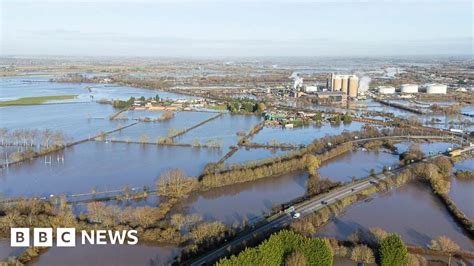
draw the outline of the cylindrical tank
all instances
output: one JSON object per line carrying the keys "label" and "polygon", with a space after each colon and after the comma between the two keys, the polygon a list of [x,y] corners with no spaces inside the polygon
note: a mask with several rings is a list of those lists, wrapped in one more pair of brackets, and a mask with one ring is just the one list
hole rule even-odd
{"label": "cylindrical tank", "polygon": [[341,91],[345,94],[349,93],[348,92],[349,77],[347,76],[342,76],[342,82]]}
{"label": "cylindrical tank", "polygon": [[417,93],[418,91],[418,85],[412,84],[402,84],[401,87],[401,93],[406,93],[404,94],[413,93]]}
{"label": "cylindrical tank", "polygon": [[337,76],[334,77],[333,87],[333,91],[340,91],[342,87],[342,82],[341,77]]}
{"label": "cylindrical tank", "polygon": [[357,77],[358,76],[351,76],[349,79],[349,97],[353,97],[353,98],[357,97],[358,94],[359,80]]}
{"label": "cylindrical tank", "polygon": [[447,92],[447,86],[442,84],[429,84],[428,86],[427,84],[426,92],[429,94],[446,94]]}

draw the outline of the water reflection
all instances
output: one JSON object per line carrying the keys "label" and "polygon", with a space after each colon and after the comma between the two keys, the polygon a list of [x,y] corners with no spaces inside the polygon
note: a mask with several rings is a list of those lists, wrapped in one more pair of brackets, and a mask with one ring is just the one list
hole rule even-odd
{"label": "water reflection", "polygon": [[465,250],[474,251],[474,241],[467,236],[463,230],[453,219],[428,186],[419,182],[413,182],[389,192],[375,196],[373,200],[361,202],[348,208],[345,213],[334,219],[330,223],[318,230],[317,236],[325,236],[334,237],[338,239],[347,239],[349,235],[357,229],[365,231],[373,227],[379,227],[389,232],[394,232],[400,234],[407,243],[423,246],[428,245],[431,239],[435,238],[441,235],[446,235],[457,243]]}

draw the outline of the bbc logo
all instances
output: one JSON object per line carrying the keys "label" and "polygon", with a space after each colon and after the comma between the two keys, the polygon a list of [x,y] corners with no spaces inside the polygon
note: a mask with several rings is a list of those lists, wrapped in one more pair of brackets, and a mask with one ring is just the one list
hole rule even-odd
{"label": "bbc logo", "polygon": [[[53,247],[53,228],[33,228],[33,246],[40,247]],[[31,245],[30,238],[30,228],[11,228],[11,240],[10,247],[28,247]],[[61,247],[74,247],[75,245],[76,237],[75,239],[76,231],[74,228],[56,228],[56,246]]]}

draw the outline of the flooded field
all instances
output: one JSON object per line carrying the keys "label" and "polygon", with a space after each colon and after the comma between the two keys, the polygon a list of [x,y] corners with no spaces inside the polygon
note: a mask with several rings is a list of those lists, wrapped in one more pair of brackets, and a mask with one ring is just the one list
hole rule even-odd
{"label": "flooded field", "polygon": [[226,164],[231,164],[244,163],[249,161],[258,160],[275,157],[281,156],[291,152],[291,150],[272,149],[260,148],[257,149],[251,148],[240,147],[238,151],[225,161]]}
{"label": "flooded field", "polygon": [[[31,97],[53,95],[78,95],[85,94],[87,91],[83,87],[76,84],[64,83],[57,83],[49,82],[50,77],[2,77],[0,80],[0,101],[5,101],[18,99],[24,97]],[[90,101],[89,97],[79,97],[76,99],[67,101]]]}
{"label": "flooded field", "polygon": [[[474,180],[466,180],[460,179],[453,177],[451,180],[451,189],[449,194],[450,196],[456,204],[470,219],[474,219]],[[474,171],[474,158],[470,158],[455,164],[454,168],[457,170]]]}
{"label": "flooded field", "polygon": [[210,141],[216,140],[222,143],[224,147],[235,146],[238,142],[238,140],[248,133],[250,129],[261,121],[260,116],[248,115],[234,115],[226,114],[205,124],[177,138],[176,141],[180,143],[186,143],[190,144],[197,140],[202,144],[204,144]]}
{"label": "flooded field", "polygon": [[189,198],[183,206],[188,213],[199,214],[205,219],[210,220],[218,220],[230,225],[237,223],[241,223],[245,220],[249,222],[257,222],[265,214],[271,211],[272,206],[286,202],[303,195],[306,191],[306,186],[307,174],[302,172],[298,172],[289,174],[265,178],[252,182],[233,185],[215,189],[194,195]]}
{"label": "flooded field", "polygon": [[120,143],[108,144],[101,142],[87,142],[67,149],[61,152],[65,158],[64,163],[57,161],[54,153],[51,164],[45,164],[44,158],[38,158],[31,161],[22,163],[0,171],[0,192],[6,196],[42,196],[52,194],[67,194],[89,192],[95,187],[98,191],[120,189],[127,185],[132,187],[139,186],[153,186],[156,180],[162,172],[175,168],[181,169],[188,175],[195,176],[199,174],[207,163],[216,161],[222,156],[212,149],[133,144],[124,144]]}
{"label": "flooded field", "polygon": [[342,214],[334,219],[328,224],[324,226],[318,231],[317,236],[323,236],[334,237],[338,239],[347,239],[349,235],[357,229],[365,231],[374,227],[379,227],[387,231],[400,234],[406,243],[424,246],[428,245],[432,239],[442,235],[446,235],[460,245],[463,250],[474,251],[474,240],[470,239],[459,225],[455,222],[446,209],[434,195],[428,185],[418,182],[414,182],[386,193],[375,196],[369,201],[362,202],[350,207]]}
{"label": "flooded field", "polygon": [[60,130],[69,137],[75,140],[87,138],[96,134],[100,131],[106,131],[114,129],[121,125],[126,123],[118,121],[110,121],[109,116],[115,112],[114,108],[110,105],[104,105],[93,103],[71,103],[68,104],[34,105],[26,106],[20,106],[4,107],[0,108],[0,126],[8,129],[11,131],[17,129],[45,129]]}
{"label": "flooded field", "polygon": [[10,244],[10,239],[0,239],[0,261],[8,259],[9,257],[16,256],[23,250],[23,248],[19,248],[11,247]]}
{"label": "flooded field", "polygon": [[449,148],[453,149],[459,146],[456,144],[451,143],[447,142],[421,142],[417,143],[409,142],[401,142],[394,145],[397,147],[398,154],[399,152],[400,154],[405,152],[409,149],[411,145],[415,145],[419,147],[426,155],[433,154],[441,152],[442,153],[446,152]]}
{"label": "flooded field", "polygon": [[[93,266],[110,265],[148,265],[152,266],[165,265],[177,255],[178,255],[181,249],[173,246],[162,246],[142,244],[132,245],[86,245],[76,244],[75,248],[63,248],[53,247],[36,259],[32,261],[32,265],[89,265]],[[81,241],[77,238],[76,243]]]}
{"label": "flooded field", "polygon": [[324,124],[320,126],[313,125],[304,127],[291,129],[292,128],[274,127],[266,127],[261,130],[258,134],[251,139],[252,142],[265,144],[273,142],[291,144],[307,144],[311,143],[314,139],[321,138],[327,135],[334,135],[341,134],[344,130],[351,131],[357,131],[361,129],[364,124],[357,122],[353,122],[349,124],[332,125],[328,124]]}
{"label": "flooded field", "polygon": [[[105,141],[91,141],[70,147],[62,151],[34,159],[0,170],[0,195],[7,197],[60,195],[122,189],[126,186],[133,187],[153,186],[162,173],[171,169],[180,169],[190,176],[199,176],[206,164],[219,161],[253,126],[262,121],[260,116],[248,115],[232,115],[227,113],[173,139],[176,144],[205,144],[211,141],[223,143],[220,149],[116,143]],[[69,137],[68,141],[91,137],[101,131],[108,131],[146,117],[153,119],[160,118],[163,111],[127,111],[122,114],[128,119],[111,121],[108,117],[118,111],[110,105],[94,102],[100,99],[118,99],[125,100],[131,97],[154,97],[157,93],[161,98],[180,99],[196,99],[192,97],[171,93],[114,85],[53,83],[46,77],[20,77],[16,78],[0,78],[0,101],[17,99],[21,97],[74,94],[78,98],[59,103],[39,105],[6,107],[0,108],[0,126],[10,130],[32,128],[61,130]],[[357,228],[365,230],[371,227],[381,227],[388,231],[400,233],[408,243],[425,246],[433,238],[441,234],[447,235],[467,250],[473,250],[474,242],[467,237],[426,185],[418,183],[412,183],[387,193],[378,195],[371,200],[356,204],[319,231],[318,236],[331,236],[344,239]],[[292,200],[305,194],[308,175],[304,172],[294,172],[288,174],[276,176],[193,194],[181,203],[175,211],[201,215],[206,221],[219,220],[228,225],[257,222],[276,205]],[[179,253],[180,249],[172,246],[159,246],[142,243],[136,246],[78,246],[74,249],[52,248],[33,261],[32,265],[163,265]],[[372,169],[379,173],[386,166],[398,164],[398,156],[387,151],[371,152],[358,149],[337,157],[323,164],[319,169],[320,175],[333,181],[347,181],[368,176]],[[217,115],[213,112],[179,111],[172,119],[159,122],[141,122],[133,126],[107,136],[106,140],[138,141],[155,142],[160,138],[168,137]],[[309,144],[315,139],[348,131],[359,131],[364,124],[356,121],[349,124],[313,126],[291,129],[276,127],[265,127],[252,138],[251,142],[266,144],[270,143]],[[474,182],[453,179],[450,196],[469,217],[474,217],[473,196]],[[280,156],[293,152],[289,150],[238,147],[238,151],[224,162],[228,165]],[[389,112],[407,117],[412,113],[371,101],[360,101],[360,109]],[[121,206],[158,206],[159,196],[153,195],[143,200],[135,201],[111,201],[106,203]],[[422,142],[418,144],[425,153],[443,152],[454,145],[445,142],[433,143]],[[10,248],[8,240],[0,240],[0,261],[18,253],[19,249]],[[474,161],[470,159],[458,163],[455,168],[473,170]],[[406,151],[410,146],[410,142],[396,143],[399,153]],[[312,106],[313,110],[331,110],[348,111],[343,108]],[[86,205],[77,205],[74,209],[77,214],[85,211]],[[13,153],[15,147],[2,147],[1,153]],[[349,261],[342,259],[336,261],[336,265],[345,265]],[[451,120],[435,126],[448,127]],[[433,118],[427,116],[421,118],[427,120]]]}
{"label": "flooded field", "polygon": [[126,100],[132,97],[139,97],[144,96],[145,98],[154,97],[158,94],[160,98],[177,99],[198,99],[194,97],[167,92],[116,85],[89,83],[64,83],[50,82],[51,77],[2,77],[0,80],[0,101],[14,100],[23,97],[30,97],[56,95],[79,95],[74,99],[65,102],[88,102],[93,100],[108,99],[113,99]]}
{"label": "flooded field", "polygon": [[398,156],[385,151],[371,152],[359,150],[356,150],[337,157],[322,164],[318,171],[323,178],[328,178],[333,181],[340,181],[342,182],[351,181],[352,177],[360,178],[368,176],[372,168],[377,172],[381,172],[384,166],[391,166],[398,163]]}
{"label": "flooded field", "polygon": [[149,142],[156,142],[158,138],[167,137],[187,128],[191,127],[216,115],[215,113],[199,112],[187,112],[176,112],[174,117],[169,120],[158,122],[144,122],[110,135],[108,138],[112,139],[138,141],[142,136],[146,136],[149,140]]}

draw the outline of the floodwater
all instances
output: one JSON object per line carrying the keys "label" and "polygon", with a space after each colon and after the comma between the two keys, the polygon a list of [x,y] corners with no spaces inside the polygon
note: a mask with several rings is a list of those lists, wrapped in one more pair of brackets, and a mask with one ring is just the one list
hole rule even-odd
{"label": "floodwater", "polygon": [[205,220],[219,220],[227,224],[242,223],[243,220],[253,223],[261,219],[262,215],[270,212],[272,207],[278,204],[284,203],[305,194],[306,188],[307,174],[304,172],[296,172],[288,174],[264,178],[253,182],[237,184],[207,191],[191,196],[183,206],[187,213],[200,214]]}
{"label": "floodwater", "polygon": [[[133,141],[139,141],[141,136],[145,135],[149,138],[149,142],[156,142],[158,138],[163,137],[167,137],[170,129],[177,130],[181,131],[191,127],[211,117],[216,115],[215,113],[197,112],[190,112],[184,111],[182,112],[176,112],[174,117],[169,120],[158,122],[144,122],[125,129],[115,133],[108,136],[108,138],[112,139],[121,140],[125,140],[129,139]],[[206,124],[202,125],[205,126]]]}
{"label": "floodwater", "polygon": [[[234,185],[216,189],[195,195],[188,200],[188,212],[200,214],[207,219],[217,219],[229,224],[247,219],[251,221],[256,220],[264,213],[268,213],[273,205],[289,201],[297,197],[304,195],[306,191],[306,186],[307,174],[299,172],[279,176],[269,177],[253,182]],[[360,178],[368,176],[372,168],[381,173],[384,166],[392,166],[398,164],[398,156],[385,151],[373,152],[359,150],[355,150],[335,158],[325,163],[319,168],[319,172],[323,178],[328,178],[333,181],[350,181],[353,176]],[[237,158],[243,158],[259,152],[270,152],[270,150],[262,149],[251,149],[249,150],[241,149],[226,161],[226,163],[232,162],[232,158],[237,155]],[[243,153],[238,155],[239,151]]]}
{"label": "floodwater", "polygon": [[0,101],[12,100],[24,97],[31,97],[55,95],[78,95],[76,99],[61,101],[62,102],[81,102],[95,100],[106,99],[110,100],[113,99],[126,100],[132,97],[138,98],[142,96],[146,98],[154,97],[158,94],[160,98],[175,99],[198,99],[195,97],[155,90],[108,84],[82,83],[64,83],[50,82],[51,77],[4,77],[0,79]]}
{"label": "floodwater", "polygon": [[[474,219],[474,180],[464,180],[453,177],[451,180],[451,189],[449,193],[450,196],[456,204],[470,219]],[[455,164],[454,168],[457,170],[474,171],[474,158],[470,158]]]}
{"label": "floodwater", "polygon": [[[7,196],[42,196],[52,194],[65,194],[90,192],[95,186],[98,191],[120,189],[127,185],[132,187],[153,186],[160,174],[170,169],[177,168],[182,170],[190,176],[196,176],[200,174],[206,164],[219,160],[222,155],[212,149],[184,147],[132,144],[95,142],[88,142],[68,148],[64,151],[52,155],[51,164],[46,164],[43,157],[19,164],[0,171],[0,193]],[[58,162],[56,154],[64,155],[64,163]]]}
{"label": "floodwater", "polygon": [[11,247],[10,244],[10,239],[0,239],[0,261],[2,261],[6,260],[10,257],[16,256],[20,254],[23,249],[24,248]]}
{"label": "floodwater", "polygon": [[250,129],[261,121],[260,117],[252,115],[237,115],[225,114],[213,120],[177,138],[177,142],[182,143],[187,143],[191,144],[194,140],[199,140],[200,144],[204,144],[208,141],[213,140],[221,141],[225,147],[234,146],[238,143],[238,140],[243,137],[236,134],[240,132],[244,135],[248,133]]}
{"label": "floodwater", "polygon": [[147,265],[151,266],[166,265],[180,252],[180,248],[173,246],[165,246],[149,245],[141,243],[134,245],[83,245],[79,243],[81,239],[76,239],[76,247],[72,248],[64,248],[53,247],[33,261],[32,265],[42,266],[43,265],[88,265],[92,266],[113,265]]}
{"label": "floodwater", "polygon": [[439,153],[439,152],[443,153],[447,151],[450,148],[454,148],[459,146],[456,144],[451,143],[447,142],[415,142],[417,143],[409,142],[402,142],[395,144],[395,145],[399,154],[406,152],[410,147],[412,145],[418,145],[419,147],[426,155]]}
{"label": "floodwater", "polygon": [[339,181],[343,182],[350,181],[352,177],[361,178],[368,176],[370,172],[372,168],[378,173],[382,171],[384,166],[392,166],[398,163],[399,159],[397,155],[394,155],[385,151],[371,151],[355,150],[341,155],[322,164],[318,171],[323,178],[328,178],[333,181]]}
{"label": "floodwater", "polygon": [[[24,97],[33,97],[51,95],[79,95],[88,92],[83,87],[76,84],[58,83],[49,82],[49,78],[41,77],[2,77],[0,80],[0,101],[4,101],[13,100]],[[86,100],[86,98],[81,99],[74,99],[74,101]]]}
{"label": "floodwater", "polygon": [[268,159],[266,158],[278,157],[286,154],[292,151],[277,149],[255,148],[251,148],[239,147],[238,151],[236,152],[229,158],[224,162],[227,164],[231,164],[244,163],[250,161]]}
{"label": "floodwater", "polygon": [[283,144],[283,143],[290,144],[309,144],[315,139],[321,138],[327,135],[336,135],[341,134],[344,130],[351,131],[359,131],[365,123],[353,122],[349,124],[332,125],[328,124],[323,124],[322,126],[312,125],[304,127],[295,128],[271,127],[265,127],[255,136],[251,140],[252,142],[265,144],[270,142],[274,140],[278,143]]}
{"label": "floodwater", "polygon": [[90,103],[79,103],[59,104],[41,105],[19,106],[4,107],[0,108],[0,126],[8,129],[11,131],[17,129],[45,129],[60,130],[72,139],[76,140],[96,135],[100,131],[106,131],[114,129],[123,124],[128,122],[116,121],[111,121],[107,118],[116,111],[111,105],[105,105],[88,102]]}
{"label": "floodwater", "polygon": [[429,186],[420,182],[414,182],[385,193],[374,196],[372,200],[368,201],[364,201],[350,207],[341,215],[335,218],[326,225],[318,230],[317,236],[326,237],[334,237],[338,239],[347,239],[349,235],[357,229],[366,230],[375,227],[380,227],[388,232],[399,233],[406,243],[423,246],[427,246],[432,239],[442,235],[446,235],[458,244],[463,249],[470,251],[474,251],[474,240],[470,239],[459,225],[455,222],[446,209],[432,192]]}
{"label": "floodwater", "polygon": [[125,117],[128,119],[134,119],[136,120],[142,118],[147,118],[153,119],[160,118],[163,113],[163,111],[159,110],[161,111],[139,110],[130,110],[123,113],[124,117]]}

